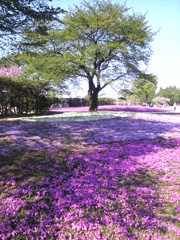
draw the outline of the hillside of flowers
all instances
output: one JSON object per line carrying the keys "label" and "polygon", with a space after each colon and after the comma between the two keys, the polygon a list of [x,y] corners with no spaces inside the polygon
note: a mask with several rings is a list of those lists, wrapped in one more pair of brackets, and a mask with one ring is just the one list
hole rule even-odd
{"label": "hillside of flowers", "polygon": [[155,240],[170,239],[180,240],[180,115],[153,113],[155,114],[138,112],[105,118],[105,112],[97,119],[92,120],[90,115],[80,121],[61,121],[56,118],[52,121],[41,121],[34,119],[0,120],[0,239],[6,240],[11,239],[32,239],[36,240],[45,239],[75,239],[79,240],[92,239],[128,239],[132,240],[139,239]]}

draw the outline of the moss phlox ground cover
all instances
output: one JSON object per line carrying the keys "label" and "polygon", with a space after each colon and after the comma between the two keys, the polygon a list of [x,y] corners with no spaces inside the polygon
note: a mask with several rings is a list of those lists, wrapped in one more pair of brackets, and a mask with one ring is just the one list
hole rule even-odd
{"label": "moss phlox ground cover", "polygon": [[173,116],[165,117],[154,115],[138,115],[105,120],[74,122],[36,122],[14,121],[0,121],[0,129],[0,235],[0,239],[129,239],[180,239],[180,233],[180,125],[177,117]]}

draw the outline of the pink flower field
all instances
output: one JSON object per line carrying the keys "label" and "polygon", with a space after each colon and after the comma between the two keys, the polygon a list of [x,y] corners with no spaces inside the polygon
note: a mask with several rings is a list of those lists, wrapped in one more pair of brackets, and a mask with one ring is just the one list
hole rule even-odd
{"label": "pink flower field", "polygon": [[[133,107],[115,107],[101,107],[99,112],[114,111],[126,111],[127,115],[109,119],[91,120],[91,115],[87,121],[59,121],[55,117],[54,121],[29,121],[18,119],[9,120],[1,118],[0,125],[0,239],[4,240],[15,239],[32,239],[36,240],[45,239],[62,239],[93,240],[99,239],[160,240],[165,239],[180,240],[180,114],[174,114],[173,110]],[[68,112],[70,109],[59,109],[54,111]],[[83,109],[70,108],[74,111],[78,111]]]}

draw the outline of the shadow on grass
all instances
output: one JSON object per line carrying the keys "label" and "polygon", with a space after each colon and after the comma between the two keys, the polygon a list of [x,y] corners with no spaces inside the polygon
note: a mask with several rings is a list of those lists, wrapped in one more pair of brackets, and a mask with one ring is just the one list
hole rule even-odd
{"label": "shadow on grass", "polygon": [[0,154],[3,155],[12,150],[16,150],[21,152],[33,150],[40,150],[43,148],[51,148],[53,147],[58,149],[61,145],[65,144],[73,146],[80,144],[94,144],[108,143],[117,141],[129,141],[141,139],[153,139],[159,137],[167,137],[172,135],[179,136],[180,134],[180,124],[175,122],[166,122],[152,121],[140,119],[126,118],[121,118],[106,120],[102,120],[83,122],[33,122],[11,121],[1,121],[0,130]]}
{"label": "shadow on grass", "polygon": [[[160,195],[160,185],[159,178],[162,174],[163,167],[159,156],[163,149],[170,151],[178,147],[180,143],[179,139],[166,140],[161,138],[154,140],[124,141],[98,145],[75,145],[74,147],[66,145],[57,146],[53,144],[47,147],[45,145],[39,150],[14,151],[13,149],[2,156],[0,163],[0,174],[1,178],[0,183],[1,190],[0,201],[0,237],[6,239],[14,237],[17,239],[24,239],[25,236],[34,237],[38,236],[44,239],[63,239],[72,237],[74,239],[79,236],[82,240],[84,235],[87,239],[112,239],[116,237],[120,239],[147,239],[149,237],[168,234],[167,223],[175,225],[177,221],[176,215],[167,217],[162,214],[165,201]],[[34,124],[30,124],[29,131],[33,129]],[[156,165],[152,162],[156,158]]]}

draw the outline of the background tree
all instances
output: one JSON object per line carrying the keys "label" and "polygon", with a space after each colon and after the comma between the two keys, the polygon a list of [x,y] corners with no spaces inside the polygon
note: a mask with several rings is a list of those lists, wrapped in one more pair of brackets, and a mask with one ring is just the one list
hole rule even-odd
{"label": "background tree", "polygon": [[159,93],[158,91],[157,96],[162,97],[164,97],[170,99],[170,100],[169,104],[172,105],[175,103],[180,103],[180,89],[179,89],[175,86],[170,86],[164,89],[160,88]]}
{"label": "background tree", "polygon": [[144,97],[147,105],[149,99],[150,102],[155,95],[155,91],[157,87],[157,77],[151,74],[141,74],[139,77],[134,80],[132,87],[133,94],[139,97]]}
{"label": "background tree", "polygon": [[32,28],[32,24],[36,22],[41,22],[41,24],[36,26],[36,30],[42,34],[46,33],[46,27],[42,23],[46,22],[59,21],[59,13],[65,12],[60,8],[55,8],[49,6],[48,2],[52,2],[52,0],[1,0],[0,3],[0,48],[7,51],[7,45],[9,50],[9,48],[15,46],[17,49],[17,42],[19,42],[21,34],[26,30]]}
{"label": "background tree", "polygon": [[[44,41],[41,49],[36,50],[44,63],[47,62],[45,69],[51,74],[50,79],[57,78],[57,75],[69,84],[80,87],[83,80],[88,81],[89,88],[88,91],[90,105],[89,110],[96,111],[98,106],[98,95],[100,91],[110,84],[121,84],[129,82],[140,74],[139,66],[143,63],[147,64],[151,55],[150,43],[155,35],[149,27],[144,15],[134,13],[130,14],[130,10],[125,5],[113,4],[109,1],[96,1],[91,2],[83,1],[80,7],[76,6],[64,15],[64,17],[60,20],[64,23],[59,31],[53,30],[47,36],[43,36]],[[34,66],[36,70],[38,67],[37,61],[31,61],[37,66]],[[29,34],[26,39],[33,37],[37,41],[33,35]]]}

